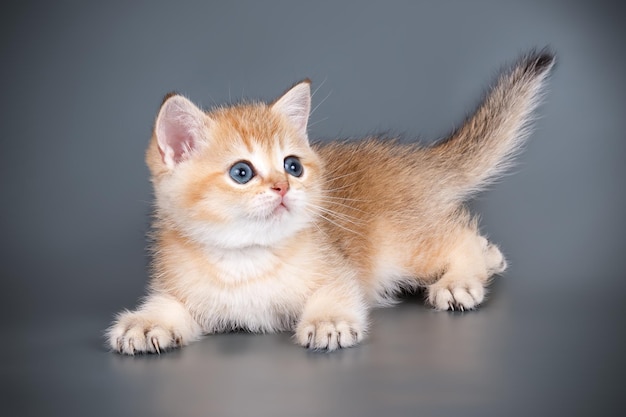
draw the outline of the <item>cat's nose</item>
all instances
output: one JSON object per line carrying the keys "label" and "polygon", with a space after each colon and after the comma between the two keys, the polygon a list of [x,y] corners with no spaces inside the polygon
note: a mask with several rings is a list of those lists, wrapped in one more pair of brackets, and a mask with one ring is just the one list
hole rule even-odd
{"label": "cat's nose", "polygon": [[285,181],[281,181],[274,184],[271,188],[271,189],[277,193],[282,197],[286,194],[289,189],[289,183]]}

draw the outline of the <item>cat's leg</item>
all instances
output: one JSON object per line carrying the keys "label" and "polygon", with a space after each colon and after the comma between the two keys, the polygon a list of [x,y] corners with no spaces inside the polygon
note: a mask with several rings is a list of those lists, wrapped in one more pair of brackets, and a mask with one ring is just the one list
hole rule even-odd
{"label": "cat's leg", "polygon": [[180,347],[200,338],[202,332],[199,326],[182,303],[170,296],[158,294],[153,294],[148,297],[137,310],[121,312],[108,330],[106,335],[110,348],[121,353],[132,355],[139,353],[158,353],[171,348]]}
{"label": "cat's leg", "polygon": [[504,256],[496,244],[490,243],[484,236],[478,236],[481,240],[481,244],[484,249],[485,258],[486,264],[488,270],[488,274],[490,277],[495,274],[499,274],[504,272],[507,268],[508,264]]}
{"label": "cat's leg", "polygon": [[341,348],[353,346],[362,340],[367,330],[367,316],[368,308],[361,290],[354,281],[325,285],[314,292],[307,302],[297,325],[295,333],[295,339],[298,344],[308,348],[332,351]]}
{"label": "cat's leg", "polygon": [[490,244],[487,239],[470,229],[466,229],[459,233],[457,242],[448,256],[444,273],[438,281],[428,286],[428,302],[439,310],[470,310],[482,303],[486,294],[486,287],[491,276],[503,272],[507,266],[506,260],[496,245]]}

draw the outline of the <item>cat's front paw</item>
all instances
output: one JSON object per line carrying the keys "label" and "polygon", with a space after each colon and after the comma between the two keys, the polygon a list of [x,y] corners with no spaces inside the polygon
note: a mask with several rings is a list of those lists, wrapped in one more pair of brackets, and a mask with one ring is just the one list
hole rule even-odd
{"label": "cat's front paw", "polygon": [[145,300],[137,311],[125,311],[119,314],[113,324],[106,332],[107,342],[111,349],[120,353],[131,355],[142,353],[160,353],[165,350],[183,346],[200,338],[202,331],[201,327],[193,318],[183,304],[170,296],[159,294],[153,294]]}
{"label": "cat's front paw", "polygon": [[363,339],[366,329],[364,323],[359,323],[353,320],[337,319],[322,319],[304,320],[298,324],[295,334],[296,341],[300,345],[310,349],[331,351],[342,348],[353,346]]}
{"label": "cat's front paw", "polygon": [[171,326],[158,321],[146,314],[139,312],[126,312],[121,314],[113,325],[108,329],[107,334],[108,343],[111,349],[124,354],[133,355],[143,353],[155,353],[159,354],[166,350],[182,346],[188,343],[180,332]]}

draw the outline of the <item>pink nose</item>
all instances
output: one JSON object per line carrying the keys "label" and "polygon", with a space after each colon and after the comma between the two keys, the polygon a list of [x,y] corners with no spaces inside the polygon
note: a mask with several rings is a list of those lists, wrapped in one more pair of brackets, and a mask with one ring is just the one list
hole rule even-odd
{"label": "pink nose", "polygon": [[286,194],[289,189],[289,183],[285,181],[281,181],[283,182],[278,182],[273,185],[271,189],[277,193],[282,197]]}

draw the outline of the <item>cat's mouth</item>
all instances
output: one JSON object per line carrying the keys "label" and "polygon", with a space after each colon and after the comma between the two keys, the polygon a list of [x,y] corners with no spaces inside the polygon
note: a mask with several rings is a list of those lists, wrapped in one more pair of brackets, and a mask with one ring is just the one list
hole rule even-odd
{"label": "cat's mouth", "polygon": [[262,201],[254,215],[255,218],[273,222],[282,220],[286,216],[293,210],[293,206],[290,202],[283,198],[275,198],[270,201]]}
{"label": "cat's mouth", "polygon": [[272,215],[277,216],[281,215],[284,213],[289,211],[289,209],[286,205],[284,201],[281,201],[276,207],[273,211]]}

